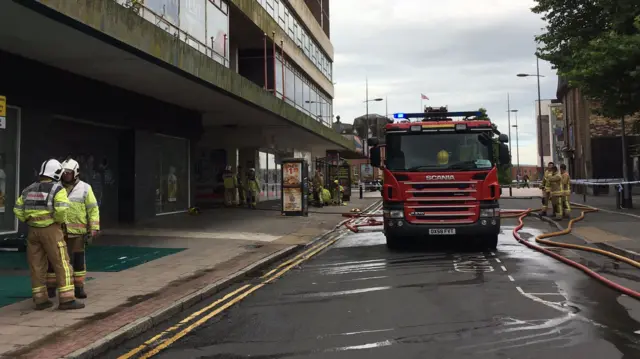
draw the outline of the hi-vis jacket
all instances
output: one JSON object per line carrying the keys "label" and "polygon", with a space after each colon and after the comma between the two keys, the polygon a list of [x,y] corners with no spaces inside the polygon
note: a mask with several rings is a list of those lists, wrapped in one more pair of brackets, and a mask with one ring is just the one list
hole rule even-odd
{"label": "hi-vis jacket", "polygon": [[238,187],[238,183],[237,178],[232,172],[226,172],[224,173],[223,174],[223,184],[225,189],[233,189]]}
{"label": "hi-vis jacket", "polygon": [[67,233],[72,234],[80,235],[85,234],[90,230],[95,231],[100,231],[100,224],[99,209],[97,201],[91,186],[87,183],[82,181],[78,181],[75,185],[65,187],[68,194],[68,198],[70,203],[70,209],[67,216]]}
{"label": "hi-vis jacket", "polygon": [[558,197],[563,195],[562,181],[562,177],[559,172],[554,173],[550,172],[547,176],[546,181],[545,191],[550,193],[552,197]]}
{"label": "hi-vis jacket", "polygon": [[548,192],[548,188],[547,190],[548,185],[547,180],[548,182],[548,178],[551,174],[551,171],[547,170],[545,170],[543,176],[541,186],[544,190]]}
{"label": "hi-vis jacket", "polygon": [[18,219],[32,227],[37,227],[42,228],[47,227],[55,223],[64,224],[67,219],[67,215],[70,205],[66,192],[60,183],[51,181],[36,182],[24,189],[16,201],[13,211]]}

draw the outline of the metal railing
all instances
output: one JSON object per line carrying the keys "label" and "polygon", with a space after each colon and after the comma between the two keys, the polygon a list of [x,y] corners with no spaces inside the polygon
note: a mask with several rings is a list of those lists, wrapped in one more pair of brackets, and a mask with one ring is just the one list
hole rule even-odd
{"label": "metal railing", "polygon": [[[164,14],[160,15],[150,9],[139,0],[113,0],[117,3],[124,7],[129,9],[141,17],[150,22],[204,54],[208,57],[213,59],[224,66],[229,68],[229,60],[226,53],[228,39],[226,33],[221,40],[210,36],[211,46],[203,43],[165,18]],[[223,41],[222,47],[225,51],[222,55],[213,48],[217,41]]]}

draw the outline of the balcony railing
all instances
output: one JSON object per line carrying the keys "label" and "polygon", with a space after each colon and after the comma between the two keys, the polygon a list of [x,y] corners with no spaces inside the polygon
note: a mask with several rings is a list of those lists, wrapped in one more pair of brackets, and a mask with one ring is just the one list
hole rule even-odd
{"label": "balcony railing", "polygon": [[[143,18],[188,44],[200,52],[213,59],[224,66],[229,68],[229,63],[228,54],[226,54],[227,44],[228,39],[226,35],[219,39],[210,36],[211,46],[203,43],[185,31],[173,24],[162,15],[158,14],[150,9],[139,0],[113,0],[124,7],[129,9]],[[218,41],[223,42],[222,46],[224,53],[220,53],[213,48]]]}

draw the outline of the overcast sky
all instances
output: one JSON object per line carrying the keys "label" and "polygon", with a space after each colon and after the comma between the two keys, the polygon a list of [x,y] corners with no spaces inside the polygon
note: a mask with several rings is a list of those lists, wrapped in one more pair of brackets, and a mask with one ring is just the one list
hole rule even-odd
{"label": "overcast sky", "polygon": [[[534,102],[537,98],[536,77],[518,78],[516,73],[536,73],[534,36],[540,33],[544,23],[538,16],[530,11],[534,0],[458,0],[436,1],[414,0],[331,0],[331,39],[335,49],[334,76],[335,87],[334,114],[341,116],[341,121],[351,123],[354,118],[365,114],[365,77],[369,78],[369,99],[388,97],[388,114],[396,112],[420,112],[421,92],[430,98],[424,105],[439,106],[448,105],[450,110],[459,111],[487,108],[489,115],[503,133],[507,133],[507,93],[511,93],[511,109],[518,109],[520,164],[537,164],[537,147]],[[543,99],[555,98],[557,78],[549,63],[540,61],[540,73],[548,77],[541,78],[541,95]],[[385,114],[385,102],[369,102],[369,113]],[[515,129],[512,129],[513,160],[516,161]],[[510,123],[516,124],[513,115]]]}

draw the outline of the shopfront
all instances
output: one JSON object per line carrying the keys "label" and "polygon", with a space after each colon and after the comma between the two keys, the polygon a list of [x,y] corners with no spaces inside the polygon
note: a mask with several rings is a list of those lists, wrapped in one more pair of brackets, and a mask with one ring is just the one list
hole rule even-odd
{"label": "shopfront", "polygon": [[0,126],[0,234],[16,232],[18,223],[13,212],[13,208],[19,189],[18,185],[19,181],[19,169],[20,121],[20,109],[16,107],[8,107],[6,110],[6,115]]}

